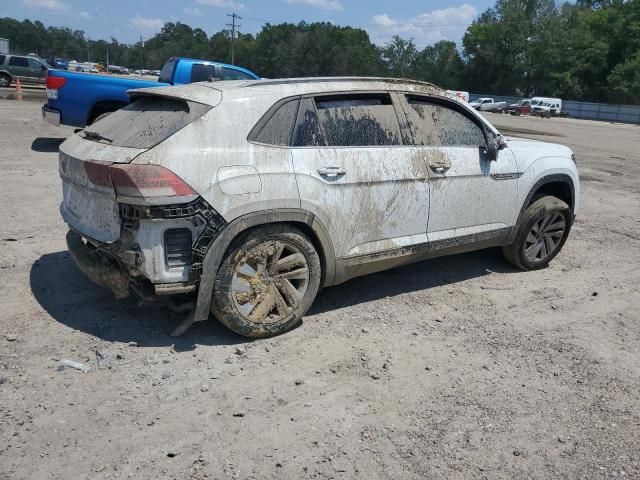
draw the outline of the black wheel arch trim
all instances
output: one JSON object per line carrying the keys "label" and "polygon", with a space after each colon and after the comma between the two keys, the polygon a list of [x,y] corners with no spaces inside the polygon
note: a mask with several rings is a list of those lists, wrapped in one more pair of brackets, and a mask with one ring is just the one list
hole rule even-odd
{"label": "black wheel arch trim", "polygon": [[312,230],[320,244],[323,251],[319,252],[323,269],[321,285],[326,286],[332,284],[335,274],[335,252],[329,235],[326,229],[316,216],[306,210],[298,209],[274,209],[249,214],[239,217],[228,224],[216,238],[209,248],[203,260],[202,271],[194,317],[194,321],[203,321],[209,317],[210,306],[214,283],[219,267],[228,248],[234,239],[247,230],[254,227],[276,223],[299,223],[304,224]]}
{"label": "black wheel arch trim", "polygon": [[517,233],[518,227],[523,216],[533,197],[543,185],[551,183],[564,183],[568,185],[571,193],[571,202],[570,207],[572,211],[572,219],[575,203],[575,186],[572,178],[567,174],[551,174],[553,175],[548,175],[541,178],[536,182],[530,190],[522,205],[515,227],[512,232],[510,240],[509,238],[510,243],[514,241]]}

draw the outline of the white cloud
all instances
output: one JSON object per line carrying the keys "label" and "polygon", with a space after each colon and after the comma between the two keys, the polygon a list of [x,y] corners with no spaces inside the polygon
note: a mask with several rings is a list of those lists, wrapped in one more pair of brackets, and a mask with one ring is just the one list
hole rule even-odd
{"label": "white cloud", "polygon": [[386,14],[374,15],[373,21],[377,27],[372,27],[368,29],[373,42],[380,45],[386,43],[395,35],[408,39],[412,37],[419,48],[423,48],[441,40],[460,41],[468,26],[478,14],[476,8],[468,4],[464,4],[458,7],[453,7],[426,12],[415,17],[405,20],[393,18]]}
{"label": "white cloud", "polygon": [[138,30],[143,32],[150,33],[154,33],[158,31],[163,27],[164,23],[163,19],[157,18],[145,18],[138,14],[138,15],[130,20],[130,24]]}
{"label": "white cloud", "polygon": [[22,4],[26,7],[31,9],[35,9],[44,10],[51,12],[65,12],[71,9],[71,5],[70,5],[59,0],[22,0]]}
{"label": "white cloud", "polygon": [[328,10],[338,11],[342,11],[343,8],[339,0],[287,0],[287,3],[292,4],[297,4],[310,6]]}
{"label": "white cloud", "polygon": [[246,9],[245,4],[241,3],[237,3],[232,0],[196,0],[196,3],[203,5],[216,7],[227,8],[236,10],[240,11],[244,11]]}
{"label": "white cloud", "polygon": [[84,11],[83,11],[78,14],[78,16],[81,18],[87,20],[92,20],[92,17],[88,12]]}
{"label": "white cloud", "polygon": [[201,16],[203,15],[202,11],[199,8],[195,7],[185,7],[183,10],[185,14],[193,16]]}

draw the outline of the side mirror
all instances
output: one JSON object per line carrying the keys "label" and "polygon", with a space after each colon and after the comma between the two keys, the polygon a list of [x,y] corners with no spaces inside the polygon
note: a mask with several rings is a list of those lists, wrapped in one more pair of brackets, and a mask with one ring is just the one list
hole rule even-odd
{"label": "side mirror", "polygon": [[46,66],[41,64],[41,70],[45,71],[46,69],[47,71],[47,67]]}
{"label": "side mirror", "polygon": [[500,134],[495,135],[491,133],[489,135],[489,144],[485,148],[484,152],[487,160],[492,161],[496,161],[498,157],[498,152],[506,147],[506,143],[503,138]]}

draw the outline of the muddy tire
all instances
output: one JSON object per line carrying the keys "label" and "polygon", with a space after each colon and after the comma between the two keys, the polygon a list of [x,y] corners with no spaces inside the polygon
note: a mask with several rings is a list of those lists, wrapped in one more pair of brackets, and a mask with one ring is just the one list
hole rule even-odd
{"label": "muddy tire", "polygon": [[550,262],[561,250],[568,236],[572,223],[572,214],[570,208],[564,201],[552,196],[541,196],[534,199],[524,213],[517,227],[517,233],[514,242],[510,245],[503,247],[503,254],[507,261],[519,268],[525,270],[533,270],[545,268]]}
{"label": "muddy tire", "polygon": [[269,225],[254,229],[236,239],[229,248],[218,271],[214,286],[211,311],[218,320],[233,331],[245,337],[258,338],[270,337],[286,332],[300,323],[304,314],[313,302],[320,287],[321,269],[319,255],[311,241],[296,227],[285,225]]}
{"label": "muddy tire", "polygon": [[0,74],[0,87],[9,87],[11,84],[11,77],[5,74]]}

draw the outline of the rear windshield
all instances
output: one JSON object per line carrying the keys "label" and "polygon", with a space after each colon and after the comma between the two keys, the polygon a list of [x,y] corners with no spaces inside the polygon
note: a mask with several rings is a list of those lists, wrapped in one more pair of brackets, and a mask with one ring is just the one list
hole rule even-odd
{"label": "rear windshield", "polygon": [[176,63],[176,59],[171,59],[165,63],[159,75],[158,82],[168,83],[172,83],[172,77],[174,69]]}
{"label": "rear windshield", "polygon": [[87,127],[83,133],[85,139],[116,146],[136,148],[151,148],[168,138],[210,110],[211,106],[188,101],[155,97],[143,97]]}

